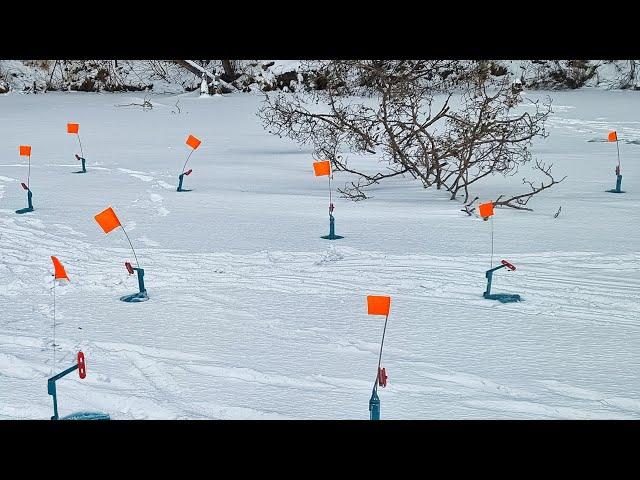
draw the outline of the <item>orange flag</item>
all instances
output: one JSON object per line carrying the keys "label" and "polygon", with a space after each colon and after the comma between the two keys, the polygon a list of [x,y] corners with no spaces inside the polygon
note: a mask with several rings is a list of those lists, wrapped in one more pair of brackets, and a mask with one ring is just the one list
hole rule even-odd
{"label": "orange flag", "polygon": [[78,134],[79,130],[79,124],[77,123],[67,123],[67,133],[74,134]]}
{"label": "orange flag", "polygon": [[369,315],[381,315],[388,316],[390,311],[391,296],[378,296],[368,295],[367,298],[367,306]]}
{"label": "orange flag", "polygon": [[617,132],[615,131],[613,131],[608,134],[608,140],[609,142],[613,142],[618,141],[617,134]]}
{"label": "orange flag", "polygon": [[69,277],[68,277],[64,267],[58,259],[57,257],[53,256],[51,256],[51,257],[54,267],[55,272],[54,277],[56,279],[65,279],[69,281]]}
{"label": "orange flag", "polygon": [[330,161],[326,160],[328,161],[322,161],[314,162],[313,164],[314,172],[315,176],[321,176],[330,175]]}
{"label": "orange flag", "polygon": [[30,156],[31,152],[31,146],[27,145],[23,145],[19,146],[19,155],[22,156]]}
{"label": "orange flag", "polygon": [[110,232],[114,229],[121,225],[121,224],[113,209],[109,207],[98,214],[94,217],[97,222],[106,234]]}
{"label": "orange flag", "polygon": [[195,150],[196,149],[200,146],[201,142],[199,139],[192,135],[189,135],[189,136],[186,141],[186,144],[190,146],[191,148]]}
{"label": "orange flag", "polygon": [[479,206],[479,215],[485,219],[489,217],[494,215],[494,205],[491,201],[487,203],[481,204]]}

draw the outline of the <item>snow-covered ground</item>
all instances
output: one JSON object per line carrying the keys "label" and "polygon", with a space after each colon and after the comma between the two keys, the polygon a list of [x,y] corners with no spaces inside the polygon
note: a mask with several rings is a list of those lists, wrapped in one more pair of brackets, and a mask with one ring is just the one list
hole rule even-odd
{"label": "snow-covered ground", "polygon": [[[73,364],[78,349],[86,354],[88,375],[81,381],[75,373],[57,382],[61,416],[79,410],[105,410],[115,419],[175,418],[366,419],[384,318],[366,315],[365,295],[387,294],[393,297],[382,363],[389,375],[389,387],[380,390],[382,418],[640,418],[640,161],[640,129],[638,92],[584,90],[550,93],[555,103],[549,138],[537,144],[536,154],[568,179],[530,202],[535,212],[495,210],[495,261],[504,258],[518,266],[517,272],[497,272],[493,291],[520,293],[526,301],[508,305],[482,299],[485,269],[489,268],[490,224],[462,213],[459,204],[406,178],[374,189],[374,199],[356,203],[336,198],[336,228],[346,238],[333,242],[318,238],[328,232],[326,178],[313,177],[311,152],[264,132],[255,115],[261,96],[241,94],[198,99],[197,93],[155,97],[153,110],[114,106],[143,100],[124,94],[49,93],[45,95],[0,94],[0,419],[47,419],[52,413],[46,377]],[[151,300],[138,304],[125,304],[117,298],[137,290],[136,278],[128,275],[122,262],[133,259],[121,229],[105,236],[92,217],[112,204],[136,247]],[[56,288],[56,367],[53,363],[52,270],[50,255],[56,255],[66,267],[71,283]],[[18,144],[32,144],[31,183],[35,212],[18,216],[13,211],[25,205],[26,160],[18,156]],[[193,192],[176,193],[177,176],[188,153],[185,139],[190,133],[203,140],[189,163],[194,172],[184,183]],[[615,145],[601,141],[614,128],[621,139],[624,196],[604,193],[615,185]],[[77,139],[66,133],[66,122],[78,122],[90,173],[75,176]],[[477,190],[483,200],[493,199],[500,179],[495,178]],[[522,175],[510,179],[517,189]],[[338,172],[336,185],[348,179]]]}

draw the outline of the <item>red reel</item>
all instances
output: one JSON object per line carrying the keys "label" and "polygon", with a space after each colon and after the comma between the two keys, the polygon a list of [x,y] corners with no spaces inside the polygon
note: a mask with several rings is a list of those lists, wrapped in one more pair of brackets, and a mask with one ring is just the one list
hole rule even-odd
{"label": "red reel", "polygon": [[27,185],[23,182],[21,182],[21,185],[24,190],[28,190],[28,189]]}
{"label": "red reel", "polygon": [[135,273],[130,262],[125,262],[125,266],[129,274],[133,274]]}
{"label": "red reel", "polygon": [[187,175],[187,176],[191,174],[193,170],[191,169],[189,169],[186,173],[185,171],[185,175]]}
{"label": "red reel", "polygon": [[85,359],[84,355],[82,351],[79,351],[77,355],[78,368],[79,376],[83,380],[86,376],[86,368]]}
{"label": "red reel", "polygon": [[509,262],[505,260],[501,260],[502,265],[503,265],[507,268],[512,271],[515,271],[516,269],[516,267],[512,264]]}
{"label": "red reel", "polygon": [[383,388],[387,386],[387,383],[388,377],[386,373],[386,369],[384,368],[379,368],[378,375],[378,384]]}

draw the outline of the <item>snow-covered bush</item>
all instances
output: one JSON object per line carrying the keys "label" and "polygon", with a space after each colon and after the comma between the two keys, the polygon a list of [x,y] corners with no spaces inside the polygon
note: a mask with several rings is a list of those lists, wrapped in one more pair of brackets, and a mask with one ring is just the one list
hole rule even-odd
{"label": "snow-covered bush", "polygon": [[[313,146],[316,157],[330,160],[335,170],[350,172],[358,179],[339,190],[344,196],[356,200],[367,198],[367,188],[398,176],[409,176],[420,181],[425,188],[433,187],[449,191],[451,200],[462,196],[464,203],[469,202],[474,184],[490,175],[510,176],[532,160],[530,148],[535,139],[545,137],[544,123],[551,111],[550,103],[531,102],[526,109],[518,108],[523,102],[522,95],[505,73],[496,78],[490,75],[490,63],[457,61],[414,61],[337,60],[324,62],[321,70],[328,83],[325,89],[295,94],[268,95],[258,115],[270,133],[290,138],[299,143]],[[551,166],[535,161],[534,169],[545,178],[538,186],[524,178],[525,191],[511,196],[498,196],[494,204],[528,210],[527,203],[536,194],[559,183],[552,175]],[[368,159],[369,170],[354,166],[347,158],[348,154]],[[353,97],[368,92],[369,98]]]}

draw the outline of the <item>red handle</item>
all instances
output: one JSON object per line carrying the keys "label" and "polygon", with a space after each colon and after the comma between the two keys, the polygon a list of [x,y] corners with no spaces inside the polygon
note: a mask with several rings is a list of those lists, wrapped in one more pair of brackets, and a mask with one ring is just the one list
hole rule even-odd
{"label": "red handle", "polygon": [[79,377],[83,380],[86,376],[86,368],[85,359],[84,355],[82,351],[79,351],[77,355],[78,367]]}
{"label": "red handle", "polygon": [[504,266],[512,271],[515,271],[516,269],[516,267],[512,264],[509,262],[505,260],[501,260],[502,265],[504,265]]}
{"label": "red handle", "polygon": [[125,266],[129,274],[134,274],[134,271],[130,262],[125,262]]}
{"label": "red handle", "polygon": [[28,190],[28,189],[27,185],[23,182],[21,182],[21,185],[24,190]]}
{"label": "red handle", "polygon": [[191,169],[189,169],[186,173],[185,171],[185,175],[187,175],[187,176],[191,174],[193,170]]}
{"label": "red handle", "polygon": [[383,387],[383,388],[387,386],[387,381],[388,377],[386,373],[386,369],[384,368],[379,368],[378,375],[378,384]]}

